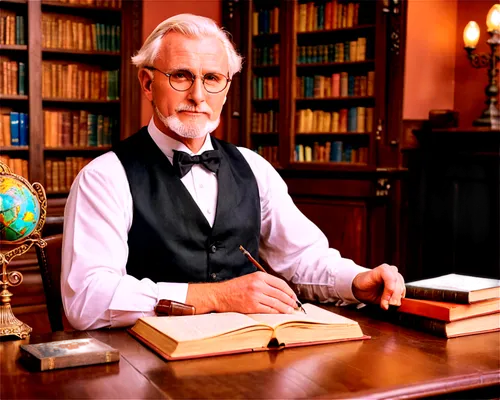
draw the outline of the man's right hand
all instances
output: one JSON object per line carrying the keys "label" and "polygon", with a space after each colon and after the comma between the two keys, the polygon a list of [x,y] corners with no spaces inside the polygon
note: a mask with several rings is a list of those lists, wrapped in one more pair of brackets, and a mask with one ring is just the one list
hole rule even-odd
{"label": "man's right hand", "polygon": [[196,307],[196,312],[200,314],[214,311],[219,312],[262,313],[292,313],[296,306],[297,297],[293,291],[285,281],[269,274],[260,271],[218,283],[189,284],[186,303]]}

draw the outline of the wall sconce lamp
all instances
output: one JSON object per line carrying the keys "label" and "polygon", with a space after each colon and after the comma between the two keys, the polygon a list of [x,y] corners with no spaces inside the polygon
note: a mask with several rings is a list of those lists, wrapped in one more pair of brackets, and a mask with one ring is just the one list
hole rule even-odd
{"label": "wall sconce lamp", "polygon": [[500,112],[497,106],[499,90],[498,81],[498,71],[497,64],[500,60],[497,50],[500,44],[500,4],[495,4],[489,11],[487,15],[486,22],[488,33],[490,37],[487,41],[490,47],[490,53],[478,53],[474,51],[479,40],[480,34],[480,29],[478,25],[475,21],[470,21],[466,26],[464,30],[463,36],[466,52],[471,63],[474,68],[488,68],[488,73],[489,83],[485,90],[487,98],[486,103],[487,106],[480,117],[472,123],[477,126],[486,126],[498,128],[500,117]]}

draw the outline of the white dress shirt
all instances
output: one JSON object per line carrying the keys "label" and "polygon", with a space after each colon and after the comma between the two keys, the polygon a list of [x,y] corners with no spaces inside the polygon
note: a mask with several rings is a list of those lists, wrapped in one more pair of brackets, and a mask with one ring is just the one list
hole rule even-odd
{"label": "white dress shirt", "polygon": [[[139,317],[154,315],[154,308],[160,299],[168,299],[185,303],[188,287],[187,283],[154,282],[146,278],[140,280],[126,273],[128,253],[127,241],[133,218],[133,203],[129,185],[124,168],[114,152],[108,152],[89,163],[77,176],[72,186],[65,209],[61,283],[62,297],[66,316],[74,328],[82,330],[133,325]],[[294,204],[281,177],[265,159],[249,149],[238,148],[254,173],[259,188],[261,211],[261,235],[259,255],[277,272],[297,286],[298,296],[304,299],[335,302],[342,304],[357,302],[352,293],[352,281],[357,274],[366,270],[348,259],[342,258],[337,250],[329,248],[327,238],[313,223],[302,214]],[[218,186],[216,175],[200,165],[195,165],[181,180],[210,224],[213,225],[216,211]],[[186,146],[162,133],[151,120],[147,130],[156,144],[172,163],[173,149],[193,154]],[[213,149],[212,142],[208,139],[197,154]]]}

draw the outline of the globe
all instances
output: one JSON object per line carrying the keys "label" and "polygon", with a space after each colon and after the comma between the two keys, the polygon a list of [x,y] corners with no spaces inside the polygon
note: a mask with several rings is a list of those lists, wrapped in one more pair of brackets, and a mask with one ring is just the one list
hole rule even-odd
{"label": "globe", "polygon": [[12,175],[0,175],[0,241],[13,242],[21,240],[29,236],[36,227],[40,216],[40,205],[36,196],[22,180]]}

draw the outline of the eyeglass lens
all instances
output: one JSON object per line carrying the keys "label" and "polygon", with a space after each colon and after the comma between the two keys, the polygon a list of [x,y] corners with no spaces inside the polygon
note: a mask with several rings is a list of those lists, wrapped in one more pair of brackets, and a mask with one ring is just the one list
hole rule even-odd
{"label": "eyeglass lens", "polygon": [[[179,70],[171,73],[169,77],[170,85],[176,90],[181,91],[185,91],[191,88],[194,82],[195,77],[190,71],[186,70]],[[220,92],[226,88],[228,81],[227,77],[221,74],[217,73],[206,73],[202,78],[203,83],[206,90],[211,93],[216,93]]]}

